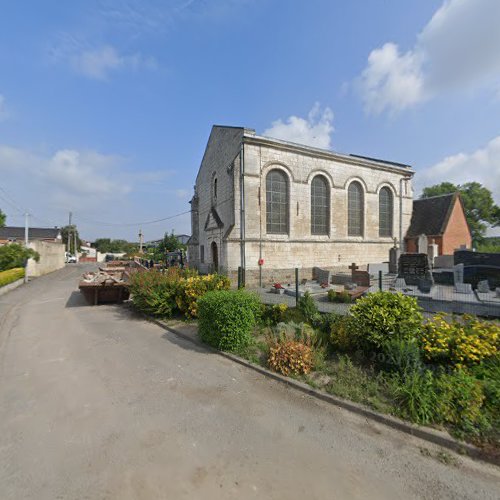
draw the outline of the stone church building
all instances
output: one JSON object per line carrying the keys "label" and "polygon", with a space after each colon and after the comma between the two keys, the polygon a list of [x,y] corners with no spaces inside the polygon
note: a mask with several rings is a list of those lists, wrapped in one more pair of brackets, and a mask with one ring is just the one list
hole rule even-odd
{"label": "stone church building", "polygon": [[402,241],[407,231],[412,213],[412,179],[414,172],[408,165],[314,148],[257,135],[254,130],[236,127],[213,126],[196,180],[191,206],[192,235],[189,244],[189,264],[202,272],[221,271],[236,279],[238,268],[244,269],[246,284],[289,282],[293,279],[295,267],[300,267],[300,278],[311,278],[314,267],[336,270],[345,269],[354,261],[361,266],[370,263],[387,261],[395,239]]}

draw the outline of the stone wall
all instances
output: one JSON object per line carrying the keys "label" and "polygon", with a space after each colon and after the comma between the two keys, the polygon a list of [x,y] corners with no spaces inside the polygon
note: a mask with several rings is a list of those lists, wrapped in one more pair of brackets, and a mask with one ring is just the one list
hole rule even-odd
{"label": "stone wall", "polygon": [[35,277],[40,276],[62,268],[65,266],[65,246],[61,243],[56,243],[41,241],[31,241],[28,246],[40,254],[40,259],[38,263],[32,259],[28,260],[27,275]]}

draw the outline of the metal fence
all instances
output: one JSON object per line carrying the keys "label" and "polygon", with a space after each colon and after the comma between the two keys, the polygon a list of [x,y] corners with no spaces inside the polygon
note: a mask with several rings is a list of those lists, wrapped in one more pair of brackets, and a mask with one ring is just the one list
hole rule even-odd
{"label": "metal fence", "polygon": [[308,291],[316,302],[319,310],[323,312],[334,312],[345,315],[353,304],[330,302],[327,291],[332,290],[339,293],[345,290],[351,295],[355,297],[380,290],[395,293],[399,293],[416,298],[419,304],[425,312],[430,314],[440,312],[458,314],[470,314],[492,318],[500,318],[500,296],[498,291],[493,289],[480,291],[467,284],[459,285],[421,282],[417,285],[409,284],[404,280],[399,278],[394,274],[385,274],[371,275],[369,281],[362,284],[367,286],[357,286],[353,288],[353,276],[349,273],[337,273],[332,276],[331,282],[327,288],[323,288],[318,281],[301,279],[283,285],[285,289],[278,291],[271,286],[264,288],[255,287],[251,289],[257,292],[265,304],[275,304],[284,303],[291,307],[296,306],[296,291],[298,283],[299,297]]}

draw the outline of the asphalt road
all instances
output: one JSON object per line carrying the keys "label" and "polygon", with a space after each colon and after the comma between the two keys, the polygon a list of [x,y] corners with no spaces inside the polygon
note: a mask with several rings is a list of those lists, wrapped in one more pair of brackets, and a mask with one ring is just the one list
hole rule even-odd
{"label": "asphalt road", "polygon": [[0,298],[0,499],[222,499],[226,498],[291,499],[409,499],[413,498],[460,499],[500,498],[500,475],[497,468],[448,453],[440,457],[438,448],[298,392],[228,360],[186,342],[117,306],[86,306],[76,288],[83,266],[68,265],[65,269],[36,280]]}

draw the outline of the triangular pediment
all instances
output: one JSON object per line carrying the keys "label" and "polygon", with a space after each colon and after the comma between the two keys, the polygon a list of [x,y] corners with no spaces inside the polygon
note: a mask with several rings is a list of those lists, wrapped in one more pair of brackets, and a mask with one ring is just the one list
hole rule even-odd
{"label": "triangular pediment", "polygon": [[207,231],[216,229],[220,229],[224,226],[216,210],[212,207],[207,217],[205,224],[205,231]]}

